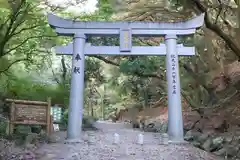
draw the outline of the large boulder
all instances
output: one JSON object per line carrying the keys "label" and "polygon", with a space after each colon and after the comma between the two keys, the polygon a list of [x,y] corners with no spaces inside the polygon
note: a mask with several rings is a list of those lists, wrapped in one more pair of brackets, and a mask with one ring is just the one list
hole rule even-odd
{"label": "large boulder", "polygon": [[213,150],[217,149],[222,148],[224,142],[224,138],[222,137],[215,137],[217,138],[213,138],[212,142],[212,146]]}
{"label": "large boulder", "polygon": [[198,141],[198,140],[201,135],[201,133],[197,131],[192,130],[188,130],[190,131],[187,131],[184,137],[185,140],[188,141]]}
{"label": "large boulder", "polygon": [[144,131],[151,132],[157,132],[166,133],[167,131],[167,119],[168,114],[167,107],[147,107],[149,108],[145,108],[138,112],[137,114],[132,121],[134,127],[142,128]]}
{"label": "large boulder", "polygon": [[223,133],[223,132],[227,131],[228,127],[227,121],[223,114],[219,114],[215,115],[217,114],[208,116],[204,115],[204,117],[199,120],[195,125],[194,128],[201,131],[201,132],[211,134],[219,133]]}
{"label": "large boulder", "polygon": [[203,144],[201,147],[206,151],[210,151],[211,150],[212,140],[211,138],[208,138]]}
{"label": "large boulder", "polygon": [[236,157],[238,154],[240,148],[239,146],[229,145],[225,145],[224,147],[219,150],[218,150],[214,152],[212,152],[216,155],[220,156],[224,156],[225,158]]}
{"label": "large boulder", "polygon": [[144,127],[144,131],[151,132],[166,133],[167,133],[168,125],[167,121],[163,121],[159,120],[152,118],[154,119],[149,119],[145,120]]}
{"label": "large boulder", "polygon": [[120,109],[117,115],[118,116],[111,116],[117,119],[115,120],[122,121],[129,121],[133,122],[131,121],[136,121],[136,118],[139,112],[139,108],[137,106],[136,108],[132,107],[133,108]]}
{"label": "large boulder", "polygon": [[195,124],[200,121],[201,117],[199,113],[196,111],[190,111],[188,112],[183,112],[183,114],[184,128],[187,132],[188,131],[194,128]]}
{"label": "large boulder", "polygon": [[206,151],[208,151],[210,152],[218,150],[222,148],[225,142],[225,138],[221,136],[217,136],[217,137],[210,135],[206,133],[202,133],[198,131],[194,130],[190,130],[188,131],[187,131],[184,138],[186,141],[190,141],[193,145]]}
{"label": "large boulder", "polygon": [[196,123],[194,129],[195,127],[195,129],[207,134],[211,134],[215,133],[212,122],[208,119],[204,118],[203,118],[198,122]]}
{"label": "large boulder", "polygon": [[198,142],[202,143],[206,141],[210,136],[209,134],[205,133],[201,133],[201,134],[197,139]]}

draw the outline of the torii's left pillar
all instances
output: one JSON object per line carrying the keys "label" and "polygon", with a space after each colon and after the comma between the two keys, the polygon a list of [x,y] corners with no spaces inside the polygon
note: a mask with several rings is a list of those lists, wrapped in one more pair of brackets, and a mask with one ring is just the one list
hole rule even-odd
{"label": "torii's left pillar", "polygon": [[[72,65],[71,82],[70,91],[69,106],[68,117],[67,138],[67,142],[81,142],[82,121],[83,117],[84,97],[84,72],[85,56],[84,51],[85,47],[86,39],[87,38],[84,32],[76,32],[71,22],[70,24],[68,20],[64,20],[60,18],[58,18],[54,16],[48,16],[49,25],[54,29],[55,29],[58,35],[69,36],[73,37],[73,51],[71,55],[72,55]],[[57,30],[62,29],[62,32]],[[64,32],[68,31],[68,33],[67,34]]]}
{"label": "torii's left pillar", "polygon": [[73,40],[74,48],[73,46],[72,63],[72,74],[71,83],[70,98],[70,102],[68,115],[68,119],[67,138],[70,139],[74,139],[72,140],[79,138],[81,134],[82,122],[83,111],[84,101],[84,72],[84,64],[85,59],[84,52],[86,37],[84,34],[75,34]]}

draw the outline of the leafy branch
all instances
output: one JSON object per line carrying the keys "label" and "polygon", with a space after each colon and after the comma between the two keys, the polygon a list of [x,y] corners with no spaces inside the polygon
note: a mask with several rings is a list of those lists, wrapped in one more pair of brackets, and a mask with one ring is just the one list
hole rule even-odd
{"label": "leafy branch", "polygon": [[4,52],[3,56],[15,50],[23,45],[29,41],[29,40],[39,38],[53,38],[57,36],[42,35],[38,36],[35,36],[29,37],[22,41],[21,43],[10,49],[5,52]]}
{"label": "leafy branch", "polygon": [[35,25],[30,27],[23,28],[17,32],[15,32],[10,35],[12,37],[17,35],[23,32],[24,31],[31,30],[41,26],[42,25],[37,24],[39,25]]}
{"label": "leafy branch", "polygon": [[0,74],[7,72],[14,64],[24,61],[28,61],[30,59],[26,58],[21,58],[23,59],[19,59],[12,62],[4,69],[2,70],[0,70]]}
{"label": "leafy branch", "polygon": [[201,12],[205,13],[205,15],[204,19],[206,27],[214,32],[226,42],[226,43],[236,55],[239,59],[240,61],[240,48],[238,47],[239,45],[235,42],[233,38],[228,35],[216,24],[211,22],[207,8],[199,1],[201,0],[192,0],[195,5],[194,7],[198,9]]}

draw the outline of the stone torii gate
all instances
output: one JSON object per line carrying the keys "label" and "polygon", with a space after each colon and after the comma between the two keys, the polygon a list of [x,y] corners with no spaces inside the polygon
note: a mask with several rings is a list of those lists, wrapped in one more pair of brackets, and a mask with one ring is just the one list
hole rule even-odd
{"label": "stone torii gate", "polygon": [[[73,140],[79,138],[81,134],[82,118],[82,112],[84,104],[84,60],[85,55],[140,55],[155,56],[166,55],[166,64],[168,88],[168,133],[170,141],[174,143],[183,142],[183,125],[180,86],[180,81],[178,61],[178,56],[190,56],[195,54],[195,47],[185,47],[181,44],[177,44],[177,36],[194,34],[197,28],[202,27],[204,20],[204,14],[183,22],[175,22],[171,23],[163,22],[85,22],[69,20],[58,17],[52,14],[48,14],[48,21],[51,27],[60,35],[69,36],[73,36],[73,43],[70,43],[66,46],[55,47],[56,51],[62,54],[72,55],[72,74],[70,96],[70,104],[68,120],[67,138]],[[90,43],[86,43],[87,36],[115,36],[120,35],[120,46],[92,46]],[[146,36],[150,37],[165,36],[165,44],[161,44],[158,46],[132,46],[132,36]]]}

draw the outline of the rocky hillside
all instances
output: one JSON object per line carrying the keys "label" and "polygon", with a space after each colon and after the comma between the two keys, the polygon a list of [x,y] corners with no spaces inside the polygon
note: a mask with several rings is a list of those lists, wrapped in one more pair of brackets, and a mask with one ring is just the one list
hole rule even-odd
{"label": "rocky hillside", "polygon": [[[213,90],[216,100],[214,104],[208,105],[203,105],[193,109],[186,101],[183,101],[183,114],[185,137],[186,140],[191,142],[194,146],[213,153],[217,155],[234,159],[240,158],[240,110],[240,63],[236,61],[235,62],[225,66],[224,69],[219,69],[212,73],[211,81],[208,82],[214,87]],[[131,108],[123,109],[116,113],[114,117],[120,121],[124,121],[128,120],[137,125],[132,125],[135,127],[144,122],[145,127],[144,128],[145,131],[160,132],[167,132],[167,126],[168,112],[166,104],[164,102],[167,98],[162,98],[152,106],[144,109]]]}
{"label": "rocky hillside", "polygon": [[[231,116],[234,115],[240,115],[235,107],[232,106],[228,108],[204,108],[204,112],[200,113],[196,111],[191,111],[191,110],[183,112],[184,126],[185,136],[185,140],[189,141],[195,146],[204,150],[215,153],[217,155],[230,157],[234,159],[233,157],[240,157],[240,153],[237,152],[240,148],[240,122],[239,120],[240,116]],[[140,123],[140,118],[145,120],[145,126],[144,130],[154,132],[167,132],[167,126],[168,112],[167,107],[157,107],[153,108],[148,108],[137,113],[136,109],[134,113],[130,108],[132,114],[130,114],[129,110],[122,113],[120,120],[130,120],[134,123]],[[240,93],[234,96],[239,99],[238,104],[238,109],[240,106]],[[129,117],[135,117],[135,121],[134,119]]]}

